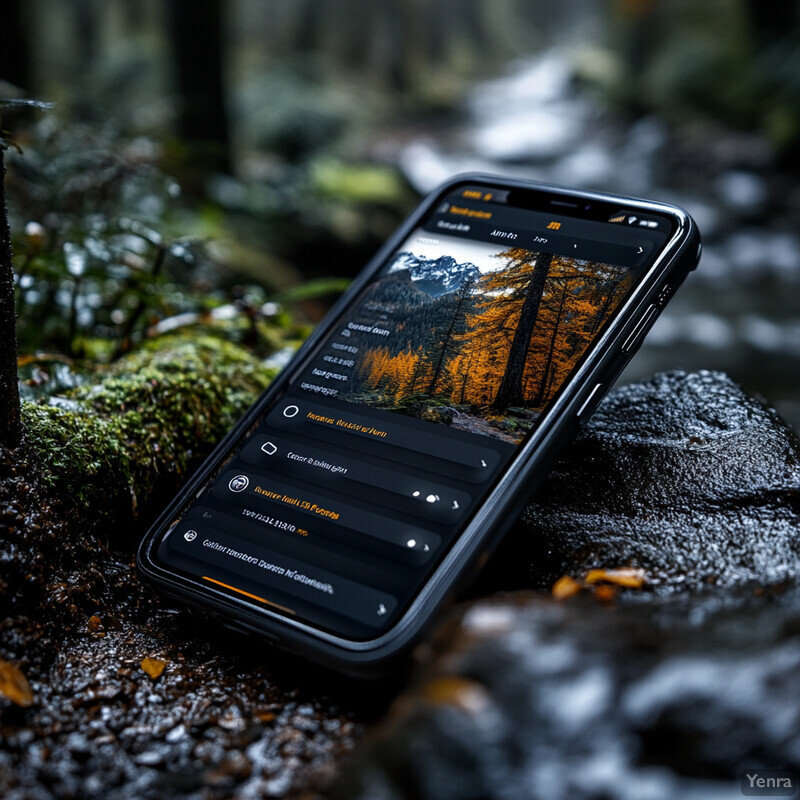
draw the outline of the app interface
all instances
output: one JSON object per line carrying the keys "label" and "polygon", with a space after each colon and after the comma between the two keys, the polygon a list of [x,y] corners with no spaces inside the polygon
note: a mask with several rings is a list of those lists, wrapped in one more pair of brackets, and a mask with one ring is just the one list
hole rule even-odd
{"label": "app interface", "polygon": [[668,219],[613,212],[608,219],[587,219],[514,205],[508,192],[462,186],[441,199],[382,267],[226,461],[158,543],[157,561],[226,594],[351,639],[373,639],[395,621],[451,546],[584,355],[666,240],[671,224]]}

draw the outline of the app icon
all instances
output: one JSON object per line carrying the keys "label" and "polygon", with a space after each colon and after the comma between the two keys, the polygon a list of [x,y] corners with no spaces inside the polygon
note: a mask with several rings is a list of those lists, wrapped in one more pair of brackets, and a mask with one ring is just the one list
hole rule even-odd
{"label": "app icon", "polygon": [[261,445],[261,451],[270,456],[274,454],[277,450],[277,446],[273,443],[270,440]]}
{"label": "app icon", "polygon": [[231,479],[228,484],[229,488],[232,492],[240,492],[247,488],[249,484],[249,479],[244,475],[238,475]]}

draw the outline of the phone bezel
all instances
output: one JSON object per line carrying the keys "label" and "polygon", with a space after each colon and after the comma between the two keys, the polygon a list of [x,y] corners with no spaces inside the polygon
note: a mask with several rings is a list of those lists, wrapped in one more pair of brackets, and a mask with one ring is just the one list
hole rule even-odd
{"label": "phone bezel", "polygon": [[[598,382],[607,389],[636,350],[623,355],[622,344],[667,282],[677,285],[696,265],[699,253],[699,233],[689,214],[676,206],[623,196],[474,173],[456,176],[428,194],[366,265],[283,370],[230,431],[148,530],[137,551],[137,564],[143,576],[160,591],[219,618],[230,627],[259,634],[283,648],[310,657],[325,656],[328,665],[353,674],[369,674],[407,649],[416,639],[436,611],[470,571],[470,566],[499,540],[513,523],[526,500],[548,472],[551,461],[577,428],[576,413]],[[459,534],[414,599],[392,626],[371,640],[354,640],[325,631],[307,622],[295,620],[231,596],[162,566],[153,557],[153,545],[168,529],[175,514],[196,493],[262,411],[304,367],[322,339],[395,250],[443,196],[465,184],[485,186],[489,189],[532,190],[586,203],[611,203],[643,212],[665,215],[676,221],[675,230],[600,337],[591,344],[583,360],[545,416],[499,478],[496,485]]]}

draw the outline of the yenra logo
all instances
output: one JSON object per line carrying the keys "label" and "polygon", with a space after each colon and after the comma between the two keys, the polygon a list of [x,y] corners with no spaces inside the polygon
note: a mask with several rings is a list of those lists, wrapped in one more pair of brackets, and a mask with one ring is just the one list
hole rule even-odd
{"label": "yenra logo", "polygon": [[244,475],[239,475],[234,477],[230,480],[228,485],[230,490],[233,492],[240,492],[244,490],[249,484],[249,479]]}
{"label": "yenra logo", "polygon": [[745,770],[741,778],[741,791],[743,795],[757,797],[795,796],[797,789],[797,776],[789,771],[770,769],[760,769],[758,770]]}
{"label": "yenra logo", "polygon": [[547,224],[547,229],[556,230],[560,229],[561,227],[561,222],[556,221],[552,221]]}

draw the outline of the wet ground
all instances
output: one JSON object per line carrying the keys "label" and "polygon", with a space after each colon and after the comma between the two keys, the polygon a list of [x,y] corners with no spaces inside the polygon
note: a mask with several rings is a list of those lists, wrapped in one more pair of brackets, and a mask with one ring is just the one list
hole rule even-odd
{"label": "wet ground", "polygon": [[297,797],[313,786],[319,788],[329,780],[333,766],[364,731],[365,724],[385,707],[386,688],[377,686],[369,692],[308,665],[295,662],[157,601],[139,581],[133,565],[133,552],[145,525],[116,520],[112,546],[107,535],[108,520],[81,518],[67,500],[55,501],[37,481],[33,465],[2,451],[0,494],[0,765],[0,796],[9,800],[40,798],[159,798],[286,797]]}
{"label": "wet ground", "polygon": [[800,441],[776,414],[718,373],[665,375],[616,392],[604,401],[586,432],[565,454],[519,524],[471,592],[480,599],[465,602],[420,652],[409,689],[406,674],[374,685],[355,684],[231,634],[153,598],[130,566],[143,523],[122,525],[110,540],[104,520],[80,518],[67,500],[56,501],[38,484],[32,466],[4,452],[0,486],[0,605],[3,621],[0,642],[0,796],[7,798],[236,798],[318,796],[408,798],[716,798],[741,796],[736,782],[743,767],[800,769],[800,671],[800,591]]}
{"label": "wet ground", "polygon": [[768,144],[756,136],[706,123],[674,127],[654,117],[626,121],[605,107],[575,81],[575,52],[557,48],[511,67],[504,77],[478,85],[466,99],[460,114],[448,123],[391,133],[375,147],[379,156],[398,164],[418,191],[427,191],[456,173],[476,170],[657,199],[682,205],[694,216],[704,237],[704,254],[700,268],[687,281],[649,335],[644,346],[620,382],[638,380],[663,369],[722,369],[749,389],[767,397],[798,430],[800,425],[800,179],[777,168]]}

